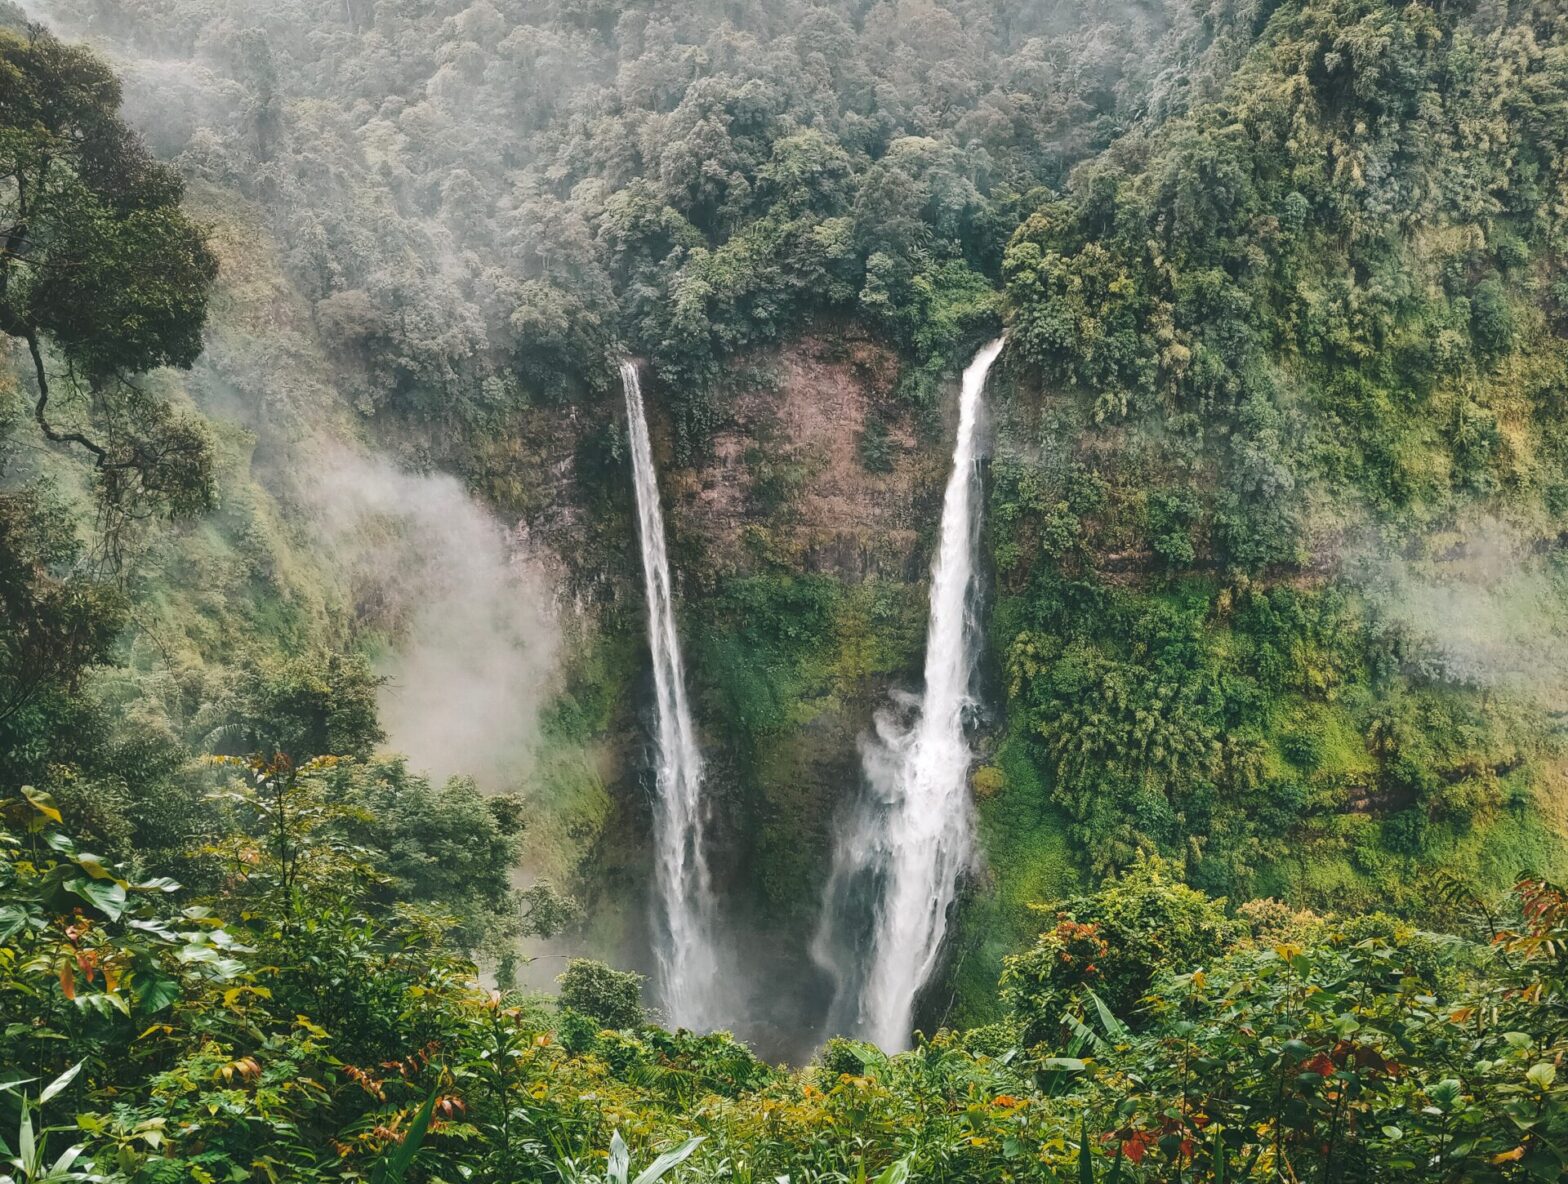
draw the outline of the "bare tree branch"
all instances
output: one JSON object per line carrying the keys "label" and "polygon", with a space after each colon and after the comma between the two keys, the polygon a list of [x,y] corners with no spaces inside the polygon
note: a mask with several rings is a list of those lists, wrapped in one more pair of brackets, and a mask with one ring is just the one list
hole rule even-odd
{"label": "bare tree branch", "polygon": [[39,394],[34,409],[34,418],[46,437],[54,443],[75,443],[81,445],[94,455],[99,469],[109,465],[107,450],[78,432],[62,432],[53,427],[48,421],[45,414],[50,394],[45,364],[36,333],[28,331],[25,336],[34,365]]}

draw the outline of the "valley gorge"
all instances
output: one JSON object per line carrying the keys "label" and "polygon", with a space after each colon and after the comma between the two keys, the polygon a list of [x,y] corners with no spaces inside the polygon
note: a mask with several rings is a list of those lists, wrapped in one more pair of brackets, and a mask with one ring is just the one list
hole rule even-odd
{"label": "valley gorge", "polygon": [[756,5],[540,0],[0,0],[0,1063],[0,1182],[288,1179],[413,1184],[736,1182],[1528,1181],[1568,1172],[1568,1039],[1559,951],[1568,914],[1568,278],[1568,10],[1556,3],[1341,0],[772,0]]}

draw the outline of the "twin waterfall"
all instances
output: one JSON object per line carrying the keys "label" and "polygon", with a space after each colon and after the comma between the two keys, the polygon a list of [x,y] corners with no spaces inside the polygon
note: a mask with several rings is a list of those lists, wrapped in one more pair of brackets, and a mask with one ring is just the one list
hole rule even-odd
{"label": "twin waterfall", "polygon": [[959,424],[932,572],[923,697],[902,699],[902,711],[878,713],[875,736],[862,740],[861,753],[868,792],[849,828],[841,834],[824,900],[823,922],[812,951],[839,982],[828,1030],[856,1034],[891,1052],[909,1047],[916,997],[937,967],[960,874],[968,866],[972,852],[968,771],[973,758],[965,734],[965,712],[976,704],[972,691],[980,634],[972,600],[981,508],[974,436],[985,380],[1004,343],[1000,337],[983,348],[963,372]]}
{"label": "twin waterfall", "polygon": [[620,365],[626,403],[648,614],[648,631],[656,693],[656,791],[653,810],[658,925],[664,931],[657,945],[659,994],[668,1022],[702,1031],[722,1025],[719,1013],[720,969],[715,947],[713,890],[704,848],[705,814],[702,798],[702,763],[687,701],[656,475],[636,365],[628,360]]}
{"label": "twin waterfall", "polygon": [[[823,903],[823,919],[811,952],[837,982],[827,1033],[855,1034],[891,1051],[908,1047],[917,996],[937,968],[960,876],[973,857],[967,777],[973,756],[965,735],[965,715],[976,703],[972,689],[980,634],[973,605],[980,510],[975,438],[983,387],[1004,342],[999,338],[982,349],[963,373],[958,432],[933,564],[923,695],[903,697],[876,718],[876,735],[861,742],[866,791],[840,835]],[[654,814],[659,922],[663,931],[658,953],[661,997],[670,1021],[702,1030],[723,1024],[720,958],[716,955],[714,894],[703,847],[702,765],[686,700],[656,480],[636,366],[628,361],[621,368],[627,404],[657,698],[657,797]]]}

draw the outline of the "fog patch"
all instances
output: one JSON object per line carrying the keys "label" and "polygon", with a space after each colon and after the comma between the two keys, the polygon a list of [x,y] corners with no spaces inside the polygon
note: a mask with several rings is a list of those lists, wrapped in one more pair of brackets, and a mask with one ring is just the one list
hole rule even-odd
{"label": "fog patch", "polygon": [[413,473],[376,454],[369,456],[329,443],[304,494],[330,560],[349,581],[360,622],[386,634],[391,644],[375,665],[385,680],[377,704],[389,747],[406,755],[413,766],[435,777],[470,775],[492,791],[516,787],[527,773],[537,732],[538,713],[553,685],[559,637],[549,586],[530,562],[520,532],[507,530],[450,475]]}
{"label": "fog patch", "polygon": [[1501,522],[1487,518],[1419,558],[1370,554],[1348,562],[1347,571],[1362,589],[1380,619],[1403,636],[1416,672],[1482,690],[1519,693],[1552,710],[1568,709],[1568,577],[1560,557],[1547,545]]}

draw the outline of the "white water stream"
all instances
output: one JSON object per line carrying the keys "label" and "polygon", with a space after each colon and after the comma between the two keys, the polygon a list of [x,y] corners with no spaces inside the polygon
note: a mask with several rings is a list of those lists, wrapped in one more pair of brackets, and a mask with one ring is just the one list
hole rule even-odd
{"label": "white water stream", "polygon": [[656,884],[655,921],[662,938],[655,942],[658,965],[657,991],[667,1024],[708,1031],[721,1023],[719,961],[715,948],[713,890],[704,850],[705,812],[702,797],[703,766],[688,707],[656,476],[636,364],[628,361],[620,366],[626,401],[648,614],[648,630],[656,692],[656,790],[653,808]]}
{"label": "white water stream", "polygon": [[932,572],[923,696],[904,696],[876,717],[876,735],[861,739],[862,764],[868,791],[838,842],[824,903],[824,918],[812,950],[815,957],[835,975],[838,986],[829,1021],[830,1033],[854,1034],[892,1052],[909,1046],[916,997],[937,968],[960,876],[972,859],[972,822],[967,780],[973,756],[965,734],[964,715],[975,703],[973,692],[979,633],[972,597],[979,528],[979,478],[974,437],[986,377],[1004,344],[1000,338],[981,349],[963,373],[959,424]]}

